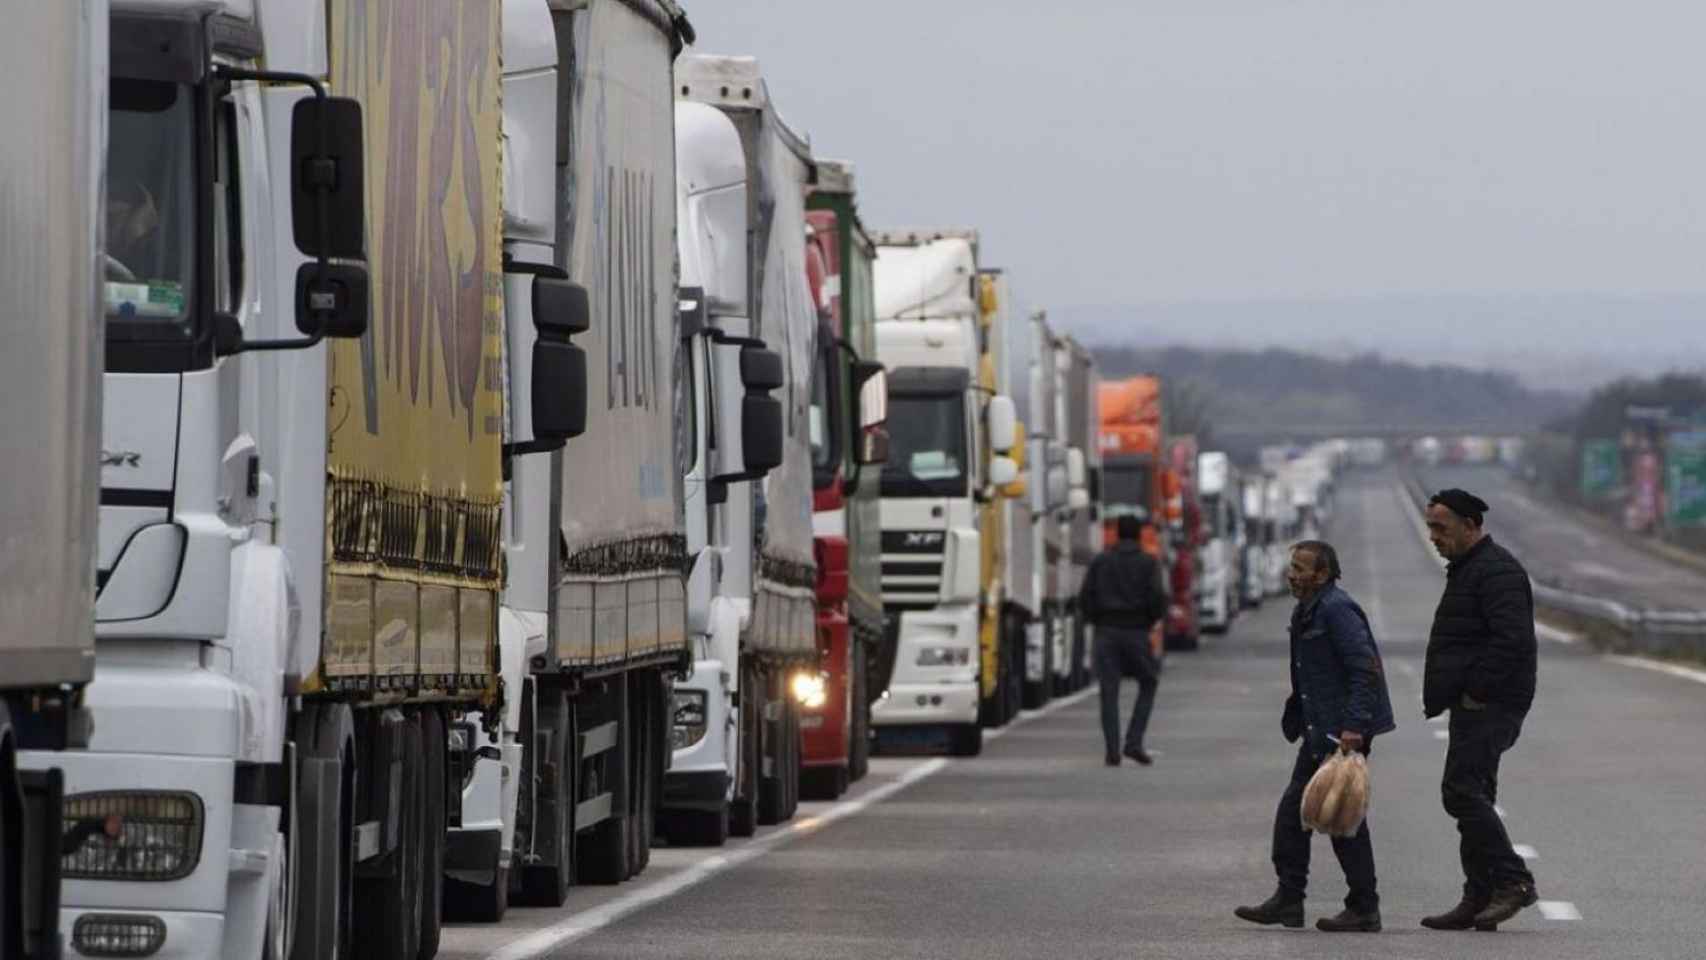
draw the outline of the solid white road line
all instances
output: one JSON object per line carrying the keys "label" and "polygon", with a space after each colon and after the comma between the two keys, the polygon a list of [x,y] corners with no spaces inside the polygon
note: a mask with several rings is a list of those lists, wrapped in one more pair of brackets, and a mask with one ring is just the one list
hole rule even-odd
{"label": "solid white road line", "polygon": [[1533,846],[1525,844],[1513,844],[1512,849],[1518,856],[1526,860],[1533,860],[1538,859],[1538,854]]}
{"label": "solid white road line", "polygon": [[1573,903],[1566,901],[1557,901],[1541,900],[1537,905],[1544,919],[1559,921],[1567,921],[1580,920],[1582,915]]}
{"label": "solid white road line", "polygon": [[1407,493],[1399,482],[1393,481],[1392,490],[1399,503],[1401,512],[1410,519],[1412,526],[1416,531],[1428,556],[1434,560],[1442,569],[1447,566],[1447,562],[1433,546],[1419,511],[1416,510]]}
{"label": "solid white road line", "polygon": [[1579,639],[1578,635],[1572,632],[1558,628],[1544,622],[1536,621],[1535,626],[1536,633],[1539,638],[1568,645],[1573,644]]}
{"label": "solid white road line", "polygon": [[[854,816],[898,792],[949,767],[954,761],[937,757],[904,772],[900,777],[853,800],[839,802],[820,814],[799,819],[778,830],[749,841],[728,853],[712,856],[675,875],[647,885],[590,910],[576,912],[557,923],[513,940],[488,955],[487,960],[530,960],[581,939],[641,909],[667,899],[729,869],[754,860],[787,841],[814,833],[836,821]],[[1033,711],[1023,712],[1006,726],[984,733],[985,740],[995,740],[1015,727],[1076,704],[1097,691],[1093,686]]]}
{"label": "solid white road line", "polygon": [[1706,684],[1706,670],[1697,669],[1642,657],[1619,655],[1606,655],[1604,659],[1613,663],[1665,674],[1698,683]]}
{"label": "solid white road line", "polygon": [[1496,815],[1502,819],[1506,819],[1506,811],[1502,806],[1495,804],[1494,808]]}

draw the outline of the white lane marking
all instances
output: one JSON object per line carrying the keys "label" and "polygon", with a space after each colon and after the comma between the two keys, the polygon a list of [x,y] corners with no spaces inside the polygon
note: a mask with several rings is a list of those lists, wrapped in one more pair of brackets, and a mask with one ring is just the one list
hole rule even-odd
{"label": "white lane marking", "polygon": [[1539,858],[1536,850],[1533,846],[1525,844],[1512,844],[1513,853],[1526,860],[1534,860]]}
{"label": "white lane marking", "polygon": [[1450,735],[1449,730],[1437,729],[1432,732],[1435,739],[1443,741],[1449,740]]}
{"label": "white lane marking", "polygon": [[1408,662],[1400,660],[1395,663],[1400,672],[1409,678],[1414,679],[1419,676],[1418,671],[1415,666]]}
{"label": "white lane marking", "polygon": [[1440,555],[1431,542],[1427,529],[1419,511],[1416,510],[1407,493],[1399,482],[1394,481],[1392,488],[1394,495],[1398,499],[1401,512],[1409,518],[1420,539],[1427,554],[1431,558],[1443,569],[1448,565],[1446,559]]}
{"label": "white lane marking", "polygon": [[1495,804],[1494,806],[1494,810],[1497,816],[1502,820],[1506,818],[1506,811],[1502,806]]}
{"label": "white lane marking", "polygon": [[1669,675],[1699,683],[1706,684],[1706,671],[1642,657],[1621,655],[1607,655],[1603,658],[1610,662]]}
{"label": "white lane marking", "polygon": [[1572,632],[1536,620],[1535,627],[1536,634],[1538,638],[1568,645],[1576,643],[1580,636]]}
{"label": "white lane marking", "polygon": [[1436,724],[1445,723],[1447,722],[1449,718],[1448,714],[1442,713],[1435,716],[1428,718],[1428,722]]}
{"label": "white lane marking", "polygon": [[[639,888],[593,909],[577,912],[557,923],[513,940],[487,955],[487,960],[530,960],[581,939],[641,909],[667,899],[733,867],[752,861],[787,841],[814,833],[835,821],[854,816],[898,792],[949,767],[954,761],[937,757],[905,772],[897,779],[852,800],[840,802],[820,814],[795,821],[773,833],[751,840],[729,853],[712,856],[675,875]],[[985,740],[995,740],[1013,728],[1072,705],[1097,691],[1093,686],[1034,711],[1025,711],[1003,728],[986,732]]]}
{"label": "white lane marking", "polygon": [[1572,902],[1543,900],[1538,902],[1538,907],[1544,919],[1559,921],[1567,921],[1580,920],[1583,916]]}

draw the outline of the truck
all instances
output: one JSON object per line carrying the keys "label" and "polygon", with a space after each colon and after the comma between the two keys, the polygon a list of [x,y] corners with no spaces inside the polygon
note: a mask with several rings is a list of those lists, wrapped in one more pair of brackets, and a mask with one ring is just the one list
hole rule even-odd
{"label": "truck", "polygon": [[881,536],[878,472],[886,454],[886,374],[875,358],[874,246],[857,213],[854,166],[842,161],[818,160],[816,181],[807,198],[809,233],[806,250],[808,281],[819,317],[817,376],[813,380],[811,419],[814,542],[818,563],[816,632],[820,674],[804,682],[801,764],[802,794],[811,799],[834,799],[868,771],[871,703],[892,674],[893,652],[884,647],[880,560]]}
{"label": "truck", "polygon": [[[0,955],[28,960],[58,958],[63,945],[59,926],[63,777],[58,755],[87,746],[89,721],[82,694],[93,673],[97,498],[100,466],[100,381],[104,323],[100,309],[107,81],[107,14],[104,0],[10,5],[6,33],[0,40],[0,74],[13,94],[4,101],[6,136],[0,144],[0,297],[8,306],[7,349],[0,357],[4,402],[0,404],[0,451],[9,467],[9,482],[0,498]],[[103,821],[71,822],[71,831],[107,831]]]}
{"label": "truck", "polygon": [[[720,394],[735,389],[780,389],[778,432],[765,442],[768,473],[745,470],[736,455],[755,439],[729,417],[750,403],[728,399],[711,407],[716,447],[708,449],[713,479],[706,487],[709,521],[690,537],[712,558],[706,630],[697,638],[690,674],[676,686],[673,754],[661,803],[672,841],[713,844],[792,817],[799,802],[802,704],[823,691],[816,630],[817,568],[812,527],[813,475],[810,414],[813,379],[822,377],[818,319],[807,284],[805,194],[815,174],[810,144],[781,119],[756,59],[695,53],[680,60],[676,78],[677,197],[683,303],[697,303],[694,324],[707,344],[742,348],[707,363],[707,388]],[[751,352],[776,344],[775,363],[757,364]]]}
{"label": "truck", "polygon": [[[66,817],[115,822],[117,836],[93,834],[67,853],[62,932],[84,954],[115,941],[177,957],[432,957],[447,909],[501,907],[512,883],[555,897],[575,866],[587,880],[619,878],[643,864],[666,752],[670,677],[687,666],[681,479],[668,358],[675,356],[672,225],[646,218],[670,206],[670,58],[687,30],[670,4],[348,0],[114,3],[111,58],[109,194],[126,204],[128,230],[107,250],[105,410],[95,677],[86,690],[97,732],[66,774]],[[568,144],[556,112],[573,104],[582,120],[639,112],[649,96],[662,102],[608,142]],[[589,430],[589,396],[645,425],[632,456],[606,458],[610,424]],[[587,85],[619,102],[578,101],[575,83],[601,79],[611,49],[645,82]],[[586,518],[616,510],[640,540],[601,541]],[[627,36],[599,32],[629,16]],[[579,455],[561,448],[586,432]]]}
{"label": "truck", "polygon": [[[568,316],[585,372],[586,409],[566,450],[550,450],[520,399],[556,386],[513,360],[503,372],[512,398],[506,433],[505,565],[497,660],[502,701],[491,711],[466,711],[453,726],[452,768],[461,791],[444,865],[446,906],[457,919],[497,921],[509,905],[559,906],[575,883],[614,884],[645,870],[658,823],[677,710],[674,681],[690,668],[693,636],[704,620],[709,563],[694,535],[706,524],[703,373],[693,365],[704,350],[679,308],[676,275],[676,162],[674,132],[674,60],[693,30],[673,3],[595,0],[570,6],[513,0],[503,5],[504,287],[509,357],[533,356],[559,339],[555,323]],[[724,398],[738,413],[743,393]]]}
{"label": "truck", "polygon": [[1277,536],[1267,511],[1268,491],[1272,478],[1264,471],[1258,470],[1244,472],[1241,488],[1243,525],[1244,529],[1241,589],[1241,603],[1246,608],[1259,608],[1269,594],[1269,564],[1270,548]]}
{"label": "truck", "polygon": [[982,751],[982,723],[990,718],[984,702],[1003,689],[1001,666],[1005,661],[998,620],[1001,567],[983,547],[983,532],[993,522],[984,509],[1019,477],[1013,450],[1017,416],[1011,399],[988,386],[996,364],[985,343],[999,307],[994,276],[981,268],[977,233],[967,228],[879,231],[875,277],[878,359],[888,368],[890,455],[881,472],[882,576],[886,641],[896,652],[890,683],[872,709],[873,730],[890,742],[943,741],[953,755],[970,756]]}
{"label": "truck", "polygon": [[1062,583],[1066,593],[1067,618],[1057,659],[1056,688],[1062,695],[1082,688],[1090,683],[1093,661],[1093,629],[1079,612],[1077,598],[1090,564],[1104,543],[1100,520],[1103,455],[1098,439],[1100,422],[1099,401],[1100,381],[1091,352],[1071,336],[1062,336],[1057,356],[1063,363],[1063,390],[1059,396],[1064,405],[1069,481],[1069,487],[1083,491],[1077,502],[1069,506],[1065,522],[1068,526]]}
{"label": "truck", "polygon": [[1203,542],[1199,549],[1201,577],[1198,611],[1202,629],[1213,634],[1228,631],[1242,606],[1243,585],[1244,535],[1242,516],[1243,500],[1239,479],[1228,454],[1220,451],[1204,451],[1198,455],[1196,489],[1203,516]]}

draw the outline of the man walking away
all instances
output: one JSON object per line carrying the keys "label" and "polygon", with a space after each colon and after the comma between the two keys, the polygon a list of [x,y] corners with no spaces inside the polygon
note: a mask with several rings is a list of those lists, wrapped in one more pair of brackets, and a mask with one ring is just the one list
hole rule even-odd
{"label": "man walking away", "polygon": [[[1122,753],[1144,766],[1153,760],[1143,748],[1144,736],[1158,687],[1159,655],[1151,643],[1151,630],[1167,611],[1168,598],[1159,563],[1141,548],[1142,523],[1137,516],[1127,515],[1117,519],[1118,542],[1092,561],[1080,591],[1079,606],[1089,623],[1095,626],[1094,659],[1098,677],[1106,766],[1119,766]],[[1138,699],[1121,749],[1119,738],[1119,689],[1123,675],[1135,675],[1139,685]]]}
{"label": "man walking away", "polygon": [[1444,930],[1492,930],[1538,900],[1534,879],[1522,858],[1515,853],[1495,806],[1500,756],[1515,743],[1536,691],[1537,653],[1530,579],[1517,559],[1482,530],[1487,503],[1459,488],[1435,494],[1426,510],[1426,523],[1435,549],[1449,561],[1446,583],[1430,632],[1424,671],[1424,712],[1430,718],[1450,710],[1449,741],[1442,780],[1443,806],[1457,822],[1464,882],[1462,901],[1450,911],[1423,919],[1423,926]]}
{"label": "man walking away", "polygon": [[[1282,733],[1288,742],[1302,740],[1287,788],[1280,799],[1273,826],[1272,855],[1279,889],[1262,905],[1236,907],[1236,916],[1257,924],[1302,927],[1304,920],[1304,900],[1311,856],[1310,832],[1301,825],[1301,801],[1308,782],[1338,742],[1337,749],[1370,753],[1373,738],[1396,728],[1380,655],[1363,609],[1337,584],[1341,572],[1335,549],[1322,541],[1304,541],[1294,546],[1287,575],[1292,594],[1297,600],[1290,627],[1290,673],[1292,692],[1282,711]],[[1328,932],[1379,932],[1381,925],[1371,833],[1366,819],[1353,837],[1332,837],[1332,848],[1345,874],[1349,890],[1342,913],[1318,920],[1316,928]]]}

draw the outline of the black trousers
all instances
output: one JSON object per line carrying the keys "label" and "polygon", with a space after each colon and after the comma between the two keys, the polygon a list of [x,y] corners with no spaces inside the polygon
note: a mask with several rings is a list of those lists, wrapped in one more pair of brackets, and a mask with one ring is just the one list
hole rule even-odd
{"label": "black trousers", "polygon": [[1516,743],[1524,717],[1521,713],[1492,705],[1476,712],[1457,708],[1450,710],[1449,741],[1442,781],[1442,798],[1445,811],[1456,819],[1460,838],[1460,857],[1465,877],[1464,897],[1472,902],[1485,903],[1496,888],[1518,884],[1533,884],[1533,877],[1522,858],[1515,853],[1504,825],[1495,808],[1499,762],[1503,753]]}
{"label": "black trousers", "polygon": [[[1299,901],[1305,897],[1311,855],[1311,832],[1301,826],[1301,801],[1305,787],[1328,753],[1312,751],[1307,738],[1299,751],[1289,783],[1279,802],[1274,824],[1272,856],[1282,896]],[[1333,850],[1344,872],[1349,890],[1345,900],[1346,907],[1358,913],[1369,913],[1378,909],[1379,901],[1370,829],[1366,818],[1355,837],[1332,837]]]}
{"label": "black trousers", "polygon": [[1125,735],[1124,747],[1141,751],[1146,730],[1158,687],[1160,664],[1150,651],[1147,630],[1097,625],[1095,629],[1094,659],[1099,685],[1101,715],[1106,755],[1117,756],[1121,751],[1119,715],[1119,692],[1122,676],[1136,676],[1139,686],[1139,695]]}

